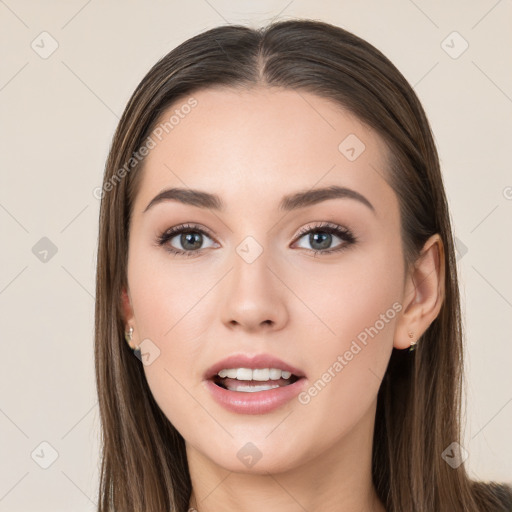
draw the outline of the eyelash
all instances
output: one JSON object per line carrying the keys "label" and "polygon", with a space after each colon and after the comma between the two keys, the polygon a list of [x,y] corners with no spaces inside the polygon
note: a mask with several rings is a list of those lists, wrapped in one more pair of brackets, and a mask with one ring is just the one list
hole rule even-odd
{"label": "eyelash", "polygon": [[[313,252],[315,257],[319,254],[324,255],[340,252],[346,249],[351,245],[357,242],[357,238],[352,233],[349,229],[343,227],[335,224],[323,222],[315,225],[304,228],[298,233],[296,239],[299,240],[305,235],[317,231],[330,234],[334,234],[345,242],[332,249],[323,250],[307,249],[308,251]],[[158,246],[164,246],[170,240],[179,234],[186,233],[199,233],[212,238],[206,231],[196,224],[183,224],[169,229],[165,231],[157,237],[156,242]],[[181,256],[192,257],[203,251],[199,250],[184,251],[168,246],[164,249],[175,256]]]}

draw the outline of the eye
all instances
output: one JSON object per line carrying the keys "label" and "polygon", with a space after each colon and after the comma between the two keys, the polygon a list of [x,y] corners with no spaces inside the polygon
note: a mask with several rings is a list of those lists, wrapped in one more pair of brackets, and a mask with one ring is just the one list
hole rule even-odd
{"label": "eye", "polygon": [[[335,224],[327,223],[320,223],[314,226],[310,226],[302,230],[297,237],[299,241],[303,238],[312,246],[311,250],[315,256],[318,254],[324,255],[342,251],[357,241],[351,231],[344,227]],[[214,247],[215,243],[206,231],[198,225],[192,224],[183,224],[169,229],[159,235],[156,241],[159,246],[164,246],[165,250],[176,256],[196,256],[204,249],[203,245],[205,238],[214,242],[207,247]],[[343,241],[333,248],[331,245],[336,238]],[[308,249],[307,247],[299,246],[299,247]],[[176,244],[180,246],[176,248]]]}
{"label": "eye", "polygon": [[[315,256],[319,254],[323,255],[338,252],[344,250],[356,242],[356,239],[350,230],[339,225],[328,223],[321,223],[311,227],[312,226],[306,228],[300,232],[298,238],[306,238],[307,243],[309,243]],[[333,242],[333,236],[342,240],[343,242],[334,247],[330,247]]]}
{"label": "eye", "polygon": [[[204,248],[203,245],[205,237],[212,240],[205,230],[194,224],[184,224],[169,229],[161,234],[157,238],[157,244],[161,246],[165,246],[165,250],[175,255],[195,256]],[[177,247],[172,243],[175,238],[174,244],[178,244],[181,248]]]}

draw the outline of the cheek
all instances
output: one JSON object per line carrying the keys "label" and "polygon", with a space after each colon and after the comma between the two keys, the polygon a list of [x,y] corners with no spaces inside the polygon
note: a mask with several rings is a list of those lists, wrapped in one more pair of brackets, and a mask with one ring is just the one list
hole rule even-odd
{"label": "cheek", "polygon": [[318,421],[318,428],[330,428],[331,433],[347,430],[359,420],[375,399],[392,351],[395,322],[402,308],[400,301],[402,284],[401,252],[390,245],[368,253],[363,251],[349,255],[337,267],[323,268],[321,273],[309,272],[314,278],[308,283],[304,282],[296,293],[315,311],[315,321],[308,326],[308,335],[300,349],[305,354],[315,353],[309,363],[311,370],[310,386],[299,399],[314,421]]}
{"label": "cheek", "polygon": [[189,423],[195,418],[204,419],[205,410],[190,396],[196,395],[201,378],[197,362],[201,360],[204,340],[208,338],[207,331],[212,325],[211,316],[215,310],[211,293],[219,279],[217,275],[205,271],[195,272],[193,262],[179,263],[172,261],[172,256],[163,255],[151,248],[153,257],[148,257],[149,250],[134,246],[131,250],[128,268],[128,278],[137,329],[138,342],[142,342],[142,354],[145,346],[150,355],[143,368],[151,391],[156,401],[164,413],[178,430],[190,430]]}
{"label": "cheek", "polygon": [[[303,260],[291,263],[288,270],[283,270],[286,282],[293,283],[293,291],[300,300],[295,307],[295,314],[303,326],[304,321],[308,321],[307,340],[314,340],[337,351],[343,349],[345,344],[376,323],[383,336],[392,331],[392,324],[397,312],[393,305],[401,296],[403,281],[402,257],[400,249],[394,244],[383,241],[368,247],[346,252],[337,260],[324,260],[325,264],[319,261]],[[383,325],[380,315],[385,315]]]}
{"label": "cheek", "polygon": [[[204,313],[203,301],[219,279],[210,272],[197,271],[193,261],[187,261],[183,258],[174,260],[173,255],[167,255],[162,248],[151,248],[147,250],[135,246],[132,250],[128,267],[128,276],[136,322],[140,336],[151,339],[162,349],[174,351],[179,350],[180,344],[173,343],[174,339],[181,342],[198,339],[205,328],[205,323],[202,317]],[[181,351],[180,358],[190,352],[192,358],[196,346],[192,343],[187,345],[187,352]]]}
{"label": "cheek", "polygon": [[149,351],[149,357],[143,368],[148,385],[154,399],[164,414],[178,431],[186,433],[194,430],[193,425],[195,418],[203,422],[208,420],[204,411],[192,397],[197,395],[197,391],[194,387],[198,381],[198,371],[195,365],[200,355],[200,347],[193,339],[201,340],[202,322],[194,321],[195,309],[190,311],[197,299],[193,302],[192,291],[182,292],[188,288],[181,278],[172,279],[172,274],[152,279],[151,274],[145,273],[146,278],[140,281],[135,280],[132,292],[137,324],[142,341],[142,357],[144,362],[144,348]]}

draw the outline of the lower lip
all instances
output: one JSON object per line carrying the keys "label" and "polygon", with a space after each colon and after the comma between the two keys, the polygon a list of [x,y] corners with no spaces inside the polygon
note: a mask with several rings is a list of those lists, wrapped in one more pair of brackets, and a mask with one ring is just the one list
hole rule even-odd
{"label": "lower lip", "polygon": [[263,414],[271,412],[277,409],[297,396],[304,387],[306,383],[306,378],[301,378],[292,384],[268,390],[255,392],[250,392],[230,391],[219,386],[211,380],[204,381],[213,398],[221,405],[229,411],[241,414]]}

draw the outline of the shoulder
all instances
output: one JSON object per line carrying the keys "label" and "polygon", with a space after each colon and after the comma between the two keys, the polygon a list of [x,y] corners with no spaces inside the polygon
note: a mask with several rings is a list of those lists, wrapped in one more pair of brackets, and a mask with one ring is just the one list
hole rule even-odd
{"label": "shoulder", "polygon": [[512,483],[485,482],[473,481],[472,484],[472,489],[474,497],[483,512],[512,512]]}

